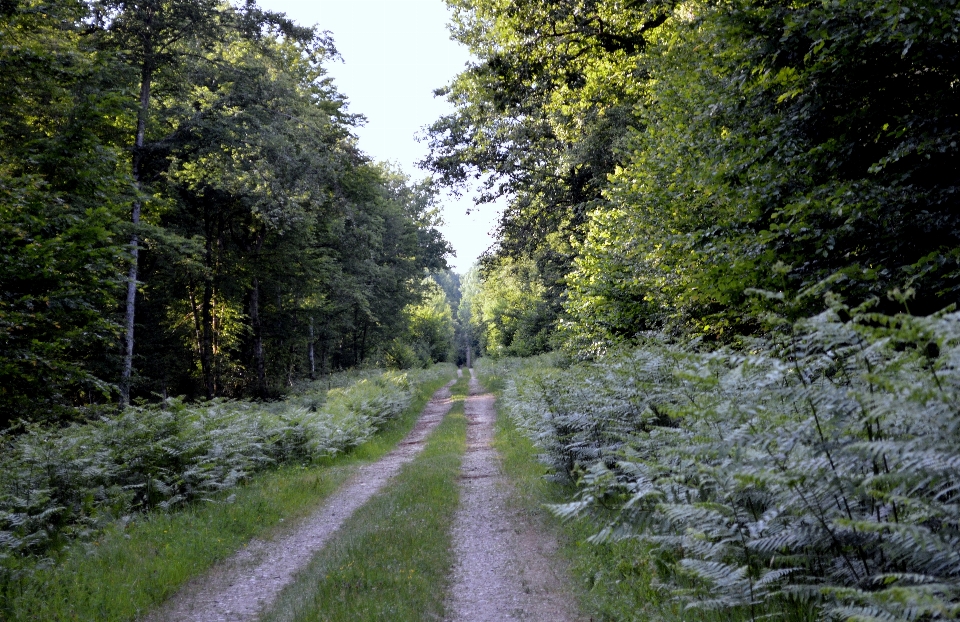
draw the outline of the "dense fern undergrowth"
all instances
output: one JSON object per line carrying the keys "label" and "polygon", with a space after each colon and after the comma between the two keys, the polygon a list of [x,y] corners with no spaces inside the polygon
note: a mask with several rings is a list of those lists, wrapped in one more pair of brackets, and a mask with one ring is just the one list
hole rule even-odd
{"label": "dense fern undergrowth", "polygon": [[192,404],[171,398],[162,403],[127,408],[115,416],[58,429],[36,425],[0,435],[0,580],[31,557],[41,560],[66,543],[95,535],[101,528],[117,520],[130,521],[139,512],[155,509],[171,510],[194,501],[229,498],[229,491],[258,472],[278,465],[316,462],[362,444],[386,422],[403,413],[420,386],[455,374],[452,364],[440,364],[428,369],[403,372],[364,371],[335,374],[302,386],[282,402],[255,402],[216,400]]}
{"label": "dense fern undergrowth", "polygon": [[593,521],[595,542],[634,538],[645,543],[657,568],[655,585],[668,600],[678,599],[688,607],[721,610],[737,619],[920,620],[955,619],[960,615],[960,312],[925,317],[889,316],[839,307],[791,326],[776,337],[755,340],[742,348],[710,351],[697,342],[678,344],[651,333],[640,346],[588,362],[571,362],[553,354],[534,359],[480,360],[481,376],[504,381],[502,408],[540,447],[555,477],[578,481],[577,497],[552,509],[562,517]]}

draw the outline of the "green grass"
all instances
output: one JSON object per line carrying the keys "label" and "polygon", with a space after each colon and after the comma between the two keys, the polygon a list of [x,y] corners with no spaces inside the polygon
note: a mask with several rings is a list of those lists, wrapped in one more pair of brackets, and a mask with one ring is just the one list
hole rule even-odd
{"label": "green grass", "polygon": [[[576,493],[576,486],[545,479],[549,469],[536,459],[541,450],[499,409],[494,444],[500,454],[506,474],[513,481],[515,493],[512,500],[537,519],[543,528],[555,534],[560,544],[560,553],[567,562],[575,581],[574,588],[582,610],[595,622],[624,622],[628,621],[659,622],[744,622],[755,619],[748,610],[728,610],[722,611],[688,610],[669,594],[655,587],[658,556],[649,545],[635,540],[626,540],[597,544],[587,543],[587,539],[597,531],[597,526],[584,520],[563,522],[546,510],[545,505],[570,502]],[[783,619],[793,621],[810,619],[808,615],[786,607]],[[483,379],[495,392],[502,389],[504,380],[496,376]]]}
{"label": "green grass", "polygon": [[467,379],[461,379],[454,387],[454,395],[462,399],[431,435],[424,450],[413,462],[406,465],[384,491],[377,495],[342,527],[336,539],[318,554],[292,585],[284,590],[273,609],[263,618],[264,622],[320,620],[335,621],[444,619],[443,605],[453,563],[450,541],[450,530],[459,499],[458,475],[465,446],[466,419],[463,413],[462,396],[466,393]]}
{"label": "green grass", "polygon": [[[545,509],[545,505],[568,502],[576,493],[576,487],[545,479],[549,469],[536,459],[541,450],[498,408],[494,445],[502,458],[504,471],[514,484],[513,501],[534,517],[541,527],[555,535],[560,545],[560,554],[566,561],[574,579],[574,590],[583,611],[596,621],[658,620],[687,620],[689,614],[651,585],[655,575],[653,559],[646,546],[633,540],[595,545],[585,541],[596,531],[593,527],[584,521],[562,522]],[[502,388],[503,379],[492,377],[484,379],[490,389],[499,392]],[[697,619],[705,622],[711,619],[698,613]]]}
{"label": "green grass", "polygon": [[575,581],[575,591],[583,611],[590,615],[592,620],[685,620],[674,603],[667,602],[651,585],[654,574],[652,559],[644,545],[631,541],[595,545],[584,542],[596,529],[582,521],[562,523],[545,509],[545,504],[568,502],[575,493],[575,488],[545,479],[548,470],[536,457],[540,452],[531,440],[522,433],[507,416],[498,413],[497,426],[494,444],[501,456],[506,474],[513,481],[515,493],[513,501],[536,518],[542,528],[555,534],[560,544],[561,555],[567,562]]}
{"label": "green grass", "polygon": [[107,529],[92,542],[76,543],[45,568],[32,563],[0,593],[0,620],[21,621],[86,621],[109,622],[131,620],[165,600],[187,581],[239,550],[252,538],[267,538],[279,528],[309,514],[362,463],[373,461],[390,451],[411,429],[431,394],[447,381],[441,380],[421,388],[410,407],[368,442],[347,453],[307,467],[286,466],[257,476],[251,482],[232,491],[232,502],[197,504],[175,513],[152,512],[126,525],[117,524]]}

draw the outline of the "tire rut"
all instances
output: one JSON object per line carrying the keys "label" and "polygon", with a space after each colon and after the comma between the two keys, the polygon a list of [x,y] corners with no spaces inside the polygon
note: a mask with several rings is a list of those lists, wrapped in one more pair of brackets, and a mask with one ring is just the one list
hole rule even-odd
{"label": "tire rut", "polygon": [[257,619],[258,615],[273,603],[280,592],[326,543],[346,520],[380,490],[395,475],[423,449],[427,437],[452,407],[450,389],[454,380],[435,393],[417,421],[414,428],[392,452],[376,462],[362,467],[312,515],[287,532],[270,541],[253,540],[241,551],[203,576],[193,580],[158,610],[145,618],[145,622],[179,622],[187,620],[195,622],[245,622]]}
{"label": "tire rut", "polygon": [[470,395],[464,404],[468,421],[467,450],[461,471],[461,497],[452,536],[457,561],[452,581],[451,596],[448,602],[449,622],[497,622],[505,620],[538,620],[553,622],[575,621],[581,618],[569,589],[566,574],[554,557],[557,547],[556,541],[540,530],[527,515],[510,501],[511,485],[501,472],[499,456],[492,445],[496,417],[493,394],[483,392],[471,368]]}

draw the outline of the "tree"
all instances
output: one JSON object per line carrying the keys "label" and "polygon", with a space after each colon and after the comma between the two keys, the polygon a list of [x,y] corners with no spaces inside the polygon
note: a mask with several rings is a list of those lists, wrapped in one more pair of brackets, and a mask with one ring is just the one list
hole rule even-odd
{"label": "tree", "polygon": [[120,328],[114,309],[125,248],[120,241],[120,216],[130,205],[129,178],[120,141],[124,128],[124,68],[111,57],[100,54],[83,32],[84,5],[65,1],[48,5],[27,0],[3,6],[0,15],[3,44],[0,48],[0,262],[0,427],[17,420],[57,420],[75,415],[74,408],[104,402],[114,394],[115,360],[111,353]]}
{"label": "tree", "polygon": [[481,346],[479,337],[482,333],[475,318],[475,302],[479,293],[481,284],[479,267],[475,264],[461,277],[460,302],[456,314],[457,324],[459,331],[457,338],[458,350],[457,363],[471,366],[473,361],[479,355]]}
{"label": "tree", "polygon": [[[170,395],[272,397],[303,377],[365,362],[414,320],[404,309],[422,302],[424,274],[445,270],[449,245],[440,234],[435,189],[430,179],[415,183],[387,167],[372,164],[356,148],[351,129],[360,117],[350,114],[323,67],[336,52],[326,34],[296,26],[249,3],[242,7],[172,1],[168,2],[41,5],[28,1],[0,6],[0,24],[6,36],[0,54],[0,220],[0,336],[0,426],[19,418],[60,420],[84,416],[88,405],[112,400],[121,377],[121,403]],[[116,312],[126,283],[125,324]],[[131,358],[134,326],[138,335],[136,359]],[[130,211],[137,223],[123,225]]]}
{"label": "tree", "polygon": [[357,364],[405,329],[402,311],[409,304],[419,301],[425,272],[447,269],[445,255],[453,251],[436,228],[439,224],[434,191],[429,183],[411,183],[404,175],[385,166],[364,165],[349,170],[341,186],[345,203],[343,219],[332,222],[325,234],[323,245],[337,258],[335,272],[323,295],[331,303],[325,316],[324,351],[330,354],[334,365],[341,366]]}
{"label": "tree", "polygon": [[461,298],[461,276],[451,270],[446,270],[432,273],[431,277],[443,290],[451,309],[458,309]]}
{"label": "tree", "polygon": [[[230,375],[253,377],[256,394],[268,394],[264,307],[271,308],[275,299],[285,299],[284,322],[300,322],[297,311],[304,301],[319,299],[318,284],[325,274],[323,253],[314,248],[318,223],[332,216],[331,191],[351,155],[345,147],[351,117],[342,111],[342,99],[325,76],[322,61],[336,52],[324,37],[301,40],[265,38],[257,41],[233,34],[205,58],[188,65],[190,79],[182,95],[157,111],[157,119],[176,130],[146,153],[156,185],[169,200],[170,206],[159,218],[165,233],[152,239],[158,253],[152,266],[162,286],[174,282],[189,293],[189,300],[170,301],[154,288],[148,289],[163,307],[174,303],[192,316],[193,337],[205,392],[209,398],[222,392]],[[194,254],[190,264],[174,259],[184,251]],[[241,372],[238,356],[250,367]]]}
{"label": "tree", "polygon": [[[141,159],[145,144],[153,81],[157,71],[174,65],[181,60],[185,42],[205,33],[208,40],[215,40],[216,36],[211,27],[218,21],[220,4],[214,0],[99,0],[93,4],[95,19],[105,33],[108,46],[122,50],[139,73],[139,104],[133,144],[132,172],[135,183],[140,187],[142,182]],[[123,361],[120,379],[120,404],[129,404],[133,363],[135,307],[139,253],[139,231],[143,197],[137,197],[132,206],[131,221],[134,229],[130,239],[130,262],[127,283]]]}
{"label": "tree", "polygon": [[[132,158],[132,173],[138,187],[143,194],[143,160],[146,143],[154,82],[160,72],[177,73],[187,58],[195,57],[212,48],[229,33],[242,33],[257,40],[265,30],[275,29],[291,40],[313,39],[316,35],[312,30],[297,27],[280,15],[262,11],[250,0],[239,10],[215,0],[94,0],[92,4],[95,21],[102,30],[104,44],[118,53],[135,67],[139,77],[139,103]],[[139,230],[143,201],[141,197],[133,202],[131,217],[133,229],[130,240],[130,262],[127,283],[123,364],[120,378],[121,404],[129,403],[133,365],[135,314],[140,238]]]}
{"label": "tree", "polygon": [[901,305],[886,292],[911,287],[917,292],[910,309],[924,314],[958,301],[957,239],[958,130],[958,100],[952,93],[958,78],[957,23],[950,3],[803,5],[792,7],[745,1],[722,6],[706,3],[686,7],[683,19],[673,20],[651,53],[653,105],[643,112],[643,127],[631,133],[629,161],[614,175],[606,194],[615,209],[595,212],[574,273],[568,310],[581,345],[596,340],[627,338],[646,328],[663,327],[725,339],[762,329],[764,315],[771,311],[793,318],[822,310],[822,294],[831,290],[855,305],[874,298],[888,311]]}
{"label": "tree", "polygon": [[[425,366],[452,358],[454,346],[454,321],[448,298],[443,289],[431,278],[427,277],[423,282],[423,298],[421,302],[407,305],[403,311],[407,326],[405,334],[389,345],[387,353],[395,366],[400,367],[414,365]],[[405,348],[409,347],[416,360],[402,360],[409,357]]]}
{"label": "tree", "polygon": [[496,264],[499,258],[533,259],[553,316],[559,317],[565,284],[575,254],[570,242],[582,240],[588,212],[603,204],[602,189],[622,158],[620,149],[629,127],[637,124],[636,109],[645,98],[646,68],[643,59],[648,33],[666,21],[670,8],[656,3],[573,0],[545,3],[525,0],[507,3],[484,0],[450,0],[454,13],[453,37],[469,47],[478,60],[439,93],[455,106],[455,111],[434,123],[429,130],[430,155],[424,163],[437,174],[439,182],[456,188],[472,177],[484,180],[479,204],[504,196],[510,198],[499,225],[497,250],[485,263]]}
{"label": "tree", "polygon": [[540,283],[535,264],[530,260],[517,260],[505,259],[494,269],[482,275],[479,290],[471,302],[471,320],[477,330],[483,353],[495,356],[530,356],[549,350],[555,319],[545,295],[545,289]]}
{"label": "tree", "polygon": [[336,52],[327,38],[253,40],[238,35],[228,39],[204,59],[187,65],[181,93],[159,105],[154,118],[175,130],[146,150],[145,160],[159,195],[156,225],[148,238],[145,308],[150,320],[166,327],[141,346],[153,361],[177,349],[180,365],[150,366],[156,392],[171,390],[169,380],[193,394],[197,373],[168,380],[166,369],[190,369],[193,360],[204,394],[271,396],[301,377],[337,367],[359,364],[398,332],[406,330],[403,307],[419,299],[423,270],[443,269],[449,246],[438,233],[435,194],[429,182],[411,184],[406,177],[385,167],[371,165],[353,148],[350,130],[357,117],[345,113],[344,100],[326,76],[322,63]]}

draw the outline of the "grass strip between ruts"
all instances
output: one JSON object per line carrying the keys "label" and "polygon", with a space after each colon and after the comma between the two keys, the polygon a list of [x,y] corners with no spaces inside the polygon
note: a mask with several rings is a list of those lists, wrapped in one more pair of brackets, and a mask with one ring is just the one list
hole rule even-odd
{"label": "grass strip between ruts", "polygon": [[453,388],[456,404],[428,439],[424,450],[379,493],[349,519],[331,541],[281,594],[273,609],[262,618],[263,622],[322,620],[327,622],[377,620],[406,621],[444,618],[443,606],[454,560],[450,544],[450,530],[459,500],[458,476],[466,442],[466,426],[462,398],[466,391],[466,379],[461,379]]}
{"label": "grass strip between ruts", "polygon": [[420,387],[412,404],[400,417],[386,424],[378,434],[354,450],[311,466],[286,466],[256,476],[251,482],[231,491],[234,500],[228,503],[197,504],[176,512],[152,512],[125,526],[116,524],[90,543],[78,543],[47,568],[34,569],[0,595],[0,620],[21,621],[82,621],[115,622],[133,620],[175,593],[185,582],[235,553],[253,538],[269,539],[273,531],[309,514],[362,464],[378,459],[390,451],[412,428],[431,395],[449,380],[443,379]]}

